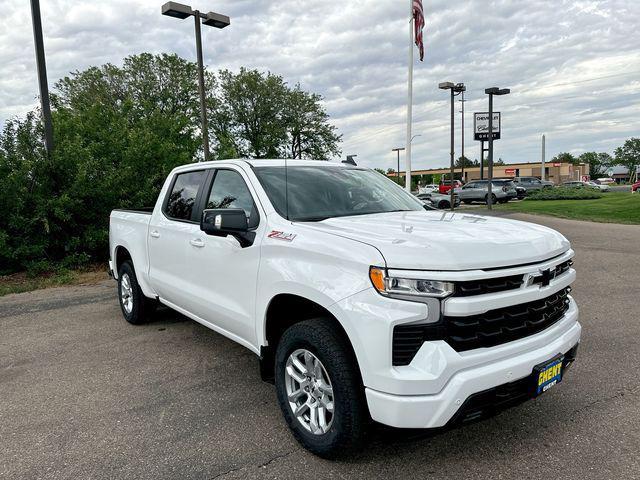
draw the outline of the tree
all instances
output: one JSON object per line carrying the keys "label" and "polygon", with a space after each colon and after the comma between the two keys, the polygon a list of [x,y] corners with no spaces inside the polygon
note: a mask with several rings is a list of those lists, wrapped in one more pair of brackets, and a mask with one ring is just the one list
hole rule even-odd
{"label": "tree", "polygon": [[575,156],[568,152],[562,152],[557,155],[551,159],[551,163],[569,163],[575,165],[581,162]]}
{"label": "tree", "polygon": [[[175,55],[155,55],[144,53],[125,58],[121,66],[109,64],[74,72],[57,82],[51,96],[56,150],[50,159],[44,152],[40,116],[36,111],[6,122],[0,134],[0,274],[26,269],[36,271],[61,265],[72,266],[92,259],[103,260],[107,250],[109,212],[115,208],[136,208],[154,204],[166,176],[176,166],[196,161],[203,158],[197,80],[197,66]],[[205,78],[213,153],[216,158],[284,156],[294,151],[303,157],[323,157],[339,154],[339,136],[329,122],[319,96],[302,91],[300,87],[290,89],[278,75],[243,70],[236,74],[224,70],[217,76],[207,72]]]}
{"label": "tree", "polygon": [[287,142],[281,149],[281,156],[290,156],[294,158],[325,159],[340,155],[341,151],[338,146],[342,136],[336,133],[336,128],[328,122],[328,115],[320,103],[323,99],[320,95],[304,92],[298,83],[294,88],[287,92],[282,119],[286,132]]}
{"label": "tree", "polygon": [[589,165],[589,174],[592,179],[606,175],[606,171],[613,163],[613,158],[608,153],[602,152],[599,153],[595,152],[585,152],[578,157],[579,163],[585,163]]}
{"label": "tree", "polygon": [[493,162],[493,165],[496,166],[502,166],[506,165],[502,158],[497,159],[499,160]]}
{"label": "tree", "polygon": [[464,168],[472,167],[476,167],[480,165],[477,161],[473,161],[467,157],[465,156],[463,157],[461,156],[456,160],[455,165],[456,168],[460,168],[464,166]]}
{"label": "tree", "polygon": [[397,173],[396,172],[396,170],[392,168],[388,168],[386,173],[389,174]]}
{"label": "tree", "polygon": [[623,166],[627,168],[631,177],[635,174],[637,168],[640,164],[640,138],[630,138],[620,147],[616,148],[615,152],[615,164]]}
{"label": "tree", "polygon": [[329,117],[321,104],[322,96],[303,91],[299,84],[290,89],[280,76],[269,73],[264,74],[256,70],[241,69],[237,75],[225,69],[219,75],[219,91],[214,92],[214,98],[211,108],[213,134],[217,142],[216,152],[224,156],[233,151],[240,157],[263,158],[274,158],[279,157],[325,159],[340,155],[339,143],[341,139],[334,126],[329,123]]}
{"label": "tree", "polygon": [[383,170],[384,169],[379,168],[374,168],[375,171],[385,176],[388,174]]}

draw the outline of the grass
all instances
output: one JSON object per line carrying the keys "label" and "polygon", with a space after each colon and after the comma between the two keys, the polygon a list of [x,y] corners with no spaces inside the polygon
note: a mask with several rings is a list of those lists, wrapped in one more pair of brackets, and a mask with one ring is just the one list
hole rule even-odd
{"label": "grass", "polygon": [[96,283],[108,278],[104,264],[100,264],[77,270],[59,270],[35,276],[31,276],[24,272],[17,273],[0,277],[0,297],[10,294],[19,293],[41,289],[65,285],[75,285],[89,283]]}
{"label": "grass", "polygon": [[629,192],[610,192],[603,194],[600,199],[577,200],[551,200],[541,201],[527,200],[495,206],[501,210],[506,210],[532,214],[540,214],[572,219],[606,223],[640,224],[640,194],[633,195]]}

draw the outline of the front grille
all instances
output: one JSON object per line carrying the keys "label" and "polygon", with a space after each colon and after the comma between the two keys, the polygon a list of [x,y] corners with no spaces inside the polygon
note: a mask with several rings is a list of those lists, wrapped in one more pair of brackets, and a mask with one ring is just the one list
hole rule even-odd
{"label": "front grille", "polygon": [[547,282],[563,274],[570,269],[573,264],[573,260],[568,260],[559,264],[554,268],[549,270],[548,274],[543,273],[543,275],[537,277],[533,280],[532,284],[545,284],[545,280]]}
{"label": "front grille", "polygon": [[460,297],[465,296],[469,296],[500,292],[513,289],[517,289],[521,287],[523,280],[523,275],[512,275],[514,276],[501,277],[470,281],[457,282],[455,288],[454,296]]}
{"label": "front grille", "polygon": [[561,319],[568,309],[569,305],[568,295],[570,288],[568,287],[544,299],[489,311],[483,314],[463,317],[443,316],[439,322],[431,324],[411,325],[399,325],[394,327],[392,362],[394,366],[408,365],[424,341],[444,340],[455,350],[459,352],[485,347],[490,347],[516,340],[535,334],[549,327]]}

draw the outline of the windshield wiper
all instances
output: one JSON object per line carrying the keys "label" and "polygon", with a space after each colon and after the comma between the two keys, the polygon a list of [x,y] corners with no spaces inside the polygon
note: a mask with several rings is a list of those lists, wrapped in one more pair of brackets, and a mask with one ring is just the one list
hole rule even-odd
{"label": "windshield wiper", "polygon": [[292,221],[303,222],[317,222],[325,220],[329,218],[333,218],[330,216],[317,216],[313,217],[304,217],[292,219]]}

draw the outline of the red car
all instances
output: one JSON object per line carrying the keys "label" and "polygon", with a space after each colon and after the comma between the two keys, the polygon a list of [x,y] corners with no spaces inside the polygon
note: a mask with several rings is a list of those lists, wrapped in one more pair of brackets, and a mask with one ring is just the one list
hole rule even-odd
{"label": "red car", "polygon": [[636,191],[640,190],[640,180],[632,185],[631,190],[633,192],[638,192]]}
{"label": "red car", "polygon": [[[442,194],[446,194],[450,191],[451,187],[451,182],[448,180],[442,180],[439,185],[439,193]],[[461,188],[462,186],[462,182],[458,180],[454,180],[453,185],[454,185],[454,189],[457,188]]]}

